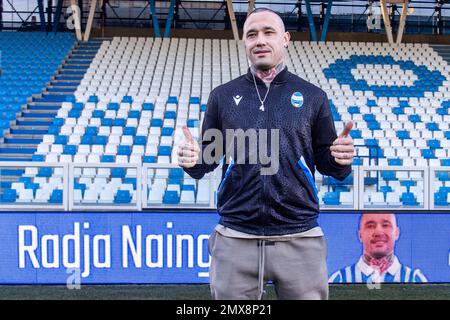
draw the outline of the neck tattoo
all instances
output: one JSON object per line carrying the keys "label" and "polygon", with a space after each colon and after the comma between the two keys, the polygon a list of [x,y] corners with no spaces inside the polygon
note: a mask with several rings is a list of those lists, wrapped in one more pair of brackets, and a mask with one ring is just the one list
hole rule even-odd
{"label": "neck tattoo", "polygon": [[[270,87],[271,83],[276,76],[280,71],[284,69],[284,65],[285,64],[281,63],[276,66],[268,70],[257,70],[253,65],[250,69],[253,77],[254,83],[258,98],[261,104],[258,110],[265,111],[264,103],[267,97],[270,90]],[[255,75],[262,80],[266,84],[267,88],[266,94],[265,95],[263,99],[262,100],[257,86]]]}
{"label": "neck tattoo", "polygon": [[276,68],[270,68],[272,69],[261,71],[263,70],[256,70],[256,76],[262,80],[266,83],[271,83],[273,79],[274,79],[277,73]]}
{"label": "neck tattoo", "polygon": [[253,66],[251,66],[251,72],[263,81],[266,85],[270,84],[279,72],[283,70],[285,66],[283,62],[282,62],[277,65],[276,66],[266,70],[263,70],[257,69]]}
{"label": "neck tattoo", "polygon": [[377,270],[382,274],[392,265],[393,261],[393,255],[391,254],[384,257],[378,259],[370,256],[366,254],[364,254],[363,259],[366,264]]}

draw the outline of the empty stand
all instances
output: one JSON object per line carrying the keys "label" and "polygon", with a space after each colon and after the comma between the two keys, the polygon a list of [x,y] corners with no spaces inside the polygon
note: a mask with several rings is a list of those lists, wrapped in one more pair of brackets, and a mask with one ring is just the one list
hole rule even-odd
{"label": "empty stand", "polygon": [[[19,137],[30,140],[30,148],[23,148],[23,158],[31,158],[36,161],[71,163],[85,165],[111,164],[156,165],[146,173],[145,203],[149,206],[178,206],[209,205],[219,181],[211,177],[198,181],[192,179],[179,168],[159,168],[157,165],[176,166],[176,147],[183,139],[182,126],[187,124],[195,138],[199,136],[209,94],[213,88],[246,72],[248,65],[243,45],[233,40],[176,39],[116,37],[109,40],[97,41],[77,46],[47,87],[40,98],[34,98],[16,119],[12,129],[24,130],[27,125],[34,128],[36,135]],[[404,44],[394,47],[384,43],[369,43],[339,42],[317,43],[295,41],[288,47],[286,63],[290,71],[321,88],[327,93],[336,129],[339,133],[347,121],[351,120],[356,124],[350,134],[354,139],[357,151],[353,166],[416,167],[448,167],[450,163],[450,88],[448,63],[428,44]],[[380,206],[384,205],[418,207],[424,204],[424,177],[413,173],[382,170],[374,176],[368,173],[363,179],[365,191],[363,202],[369,206]],[[98,167],[77,171],[74,194],[75,202],[97,204],[123,204],[136,202],[136,177],[121,174],[115,177]],[[321,206],[352,208],[359,191],[354,189],[354,173],[342,182],[329,177],[323,177],[315,172]],[[446,181],[443,173],[438,176],[433,193],[437,204],[448,205]],[[12,131],[6,134],[8,139],[19,138],[11,135],[21,132]],[[20,200],[26,202],[30,195],[28,191]],[[47,198],[47,192],[39,192],[39,198]],[[9,199],[13,197],[13,191],[8,191]],[[5,139],[4,143],[20,142]],[[41,107],[55,107],[49,111]],[[41,118],[34,110],[40,110]]]}

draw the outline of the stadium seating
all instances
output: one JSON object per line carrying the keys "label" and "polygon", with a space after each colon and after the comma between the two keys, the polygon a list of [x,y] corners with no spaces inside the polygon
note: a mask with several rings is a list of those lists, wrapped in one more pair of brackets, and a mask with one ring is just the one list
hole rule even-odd
{"label": "stadium seating", "polygon": [[27,108],[26,104],[32,101],[32,95],[40,95],[46,85],[54,75],[71,48],[75,45],[75,37],[71,34],[51,34],[26,32],[22,33],[10,32],[0,32],[1,67],[0,88],[0,136],[5,144],[0,149],[0,161],[7,161],[11,160],[8,154],[14,154],[18,155],[12,160],[20,160],[35,152],[34,146],[41,141],[35,138],[24,138],[13,134],[33,135],[46,133],[37,127],[46,123],[51,111],[34,107]]}
{"label": "stadium seating", "polygon": [[[187,124],[194,137],[198,138],[209,94],[213,88],[246,72],[248,65],[244,49],[241,44],[233,40],[136,38],[116,37],[110,40],[98,41],[98,45],[86,49],[90,55],[89,67],[77,73],[77,90],[54,99],[59,105],[40,143],[30,152],[34,161],[59,162],[72,162],[78,164],[176,164],[176,147],[183,139],[182,126]],[[288,47],[287,64],[289,70],[323,89],[328,95],[336,129],[339,133],[347,121],[352,120],[356,124],[350,133],[358,150],[353,165],[371,165],[417,167],[450,166],[450,93],[449,66],[428,44],[403,44],[392,48],[386,43],[327,42],[319,43],[295,41]],[[129,174],[129,169],[105,171],[95,167],[87,168],[75,175],[74,201],[78,203],[101,204],[123,204],[136,202],[136,174]],[[217,181],[207,180],[195,181],[179,169],[150,169],[148,173],[147,205],[151,206],[170,205],[207,205],[211,202],[210,190]],[[423,206],[424,175],[420,171],[398,172],[383,170],[377,177],[367,176],[365,187],[370,193],[363,198],[366,205]],[[316,173],[320,204],[336,206],[352,206],[355,193],[352,176],[342,182]],[[437,205],[448,205],[448,175],[438,174],[433,192]],[[5,189],[2,199],[11,200],[15,191],[20,201],[29,201],[30,191],[21,196],[19,189]],[[60,198],[57,194],[42,192],[37,189],[31,201]],[[71,73],[64,73],[64,77],[71,77]]]}

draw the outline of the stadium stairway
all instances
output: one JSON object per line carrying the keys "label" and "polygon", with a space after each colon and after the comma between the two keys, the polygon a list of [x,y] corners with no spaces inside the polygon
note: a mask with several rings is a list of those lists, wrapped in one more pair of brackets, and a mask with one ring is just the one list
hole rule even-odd
{"label": "stadium stairway", "polygon": [[434,49],[449,65],[450,63],[450,46],[448,45],[430,45],[430,47]]}
{"label": "stadium stairway", "polygon": [[43,91],[38,97],[34,96],[18,115],[8,131],[4,136],[3,141],[0,145],[0,161],[21,161],[40,160],[38,156],[33,156],[39,144],[43,139],[43,135],[59,129],[56,116],[63,102],[70,100],[74,100],[73,94],[76,90],[85,73],[102,43],[102,40],[93,39],[86,43],[80,43],[72,50],[60,68]]}

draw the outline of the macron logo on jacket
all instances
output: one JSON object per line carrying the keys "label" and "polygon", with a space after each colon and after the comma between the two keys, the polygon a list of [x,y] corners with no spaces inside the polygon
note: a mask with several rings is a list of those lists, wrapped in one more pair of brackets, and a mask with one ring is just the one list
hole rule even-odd
{"label": "macron logo on jacket", "polygon": [[234,96],[233,97],[233,98],[235,102],[235,103],[237,107],[242,99],[242,96],[238,95]]}

